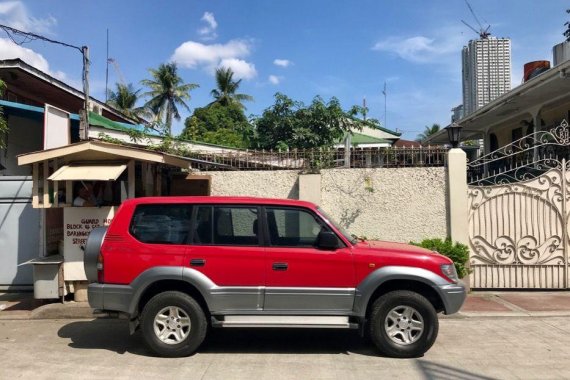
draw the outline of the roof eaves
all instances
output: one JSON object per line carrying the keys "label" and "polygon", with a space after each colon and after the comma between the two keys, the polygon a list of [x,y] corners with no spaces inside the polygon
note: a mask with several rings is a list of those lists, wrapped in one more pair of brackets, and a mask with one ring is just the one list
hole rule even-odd
{"label": "roof eaves", "polygon": [[[19,68],[33,75],[46,82],[50,83],[71,94],[81,99],[85,99],[85,96],[83,92],[42,71],[32,66],[19,58],[12,59],[0,60],[0,68]],[[134,122],[132,119],[113,107],[90,96],[89,99],[107,111],[114,114],[119,117]]]}
{"label": "roof eaves", "polygon": [[[478,118],[508,103],[511,98],[522,95],[523,94],[558,77],[570,69],[570,61],[566,61],[530,79],[526,82],[518,86],[465,117],[456,122],[465,129],[467,124],[474,122]],[[438,132],[430,136],[425,142],[427,143],[439,139],[442,134],[446,133],[445,127]]]}
{"label": "roof eaves", "polygon": [[356,133],[352,133],[352,139],[351,143],[354,144],[360,144],[381,143],[391,143],[391,141],[386,139],[369,136],[364,134]]}
{"label": "roof eaves", "polygon": [[508,92],[502,95],[469,115],[458,121],[460,125],[468,123],[482,115],[506,103],[511,98],[515,96],[519,96],[526,92],[535,88],[557,77],[570,68],[570,61],[566,61],[532,78]]}
{"label": "roof eaves", "polygon": [[400,136],[403,134],[400,132],[396,132],[380,126],[374,126],[370,128],[374,128],[390,134],[392,134],[399,137]]}

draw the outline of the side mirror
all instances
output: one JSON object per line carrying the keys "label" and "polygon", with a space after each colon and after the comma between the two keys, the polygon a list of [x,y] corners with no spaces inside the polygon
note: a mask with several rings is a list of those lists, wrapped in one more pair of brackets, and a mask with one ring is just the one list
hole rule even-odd
{"label": "side mirror", "polygon": [[336,250],[339,246],[339,242],[338,238],[333,232],[329,231],[321,231],[318,236],[317,239],[317,247],[321,249],[328,250]]}

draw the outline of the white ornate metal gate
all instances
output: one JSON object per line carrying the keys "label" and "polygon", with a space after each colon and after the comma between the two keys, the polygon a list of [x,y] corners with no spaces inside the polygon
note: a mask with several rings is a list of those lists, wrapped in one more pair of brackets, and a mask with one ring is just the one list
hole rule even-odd
{"label": "white ornate metal gate", "polygon": [[534,132],[519,140],[468,164],[470,172],[469,191],[469,227],[471,278],[471,288],[569,288],[570,284],[568,276],[570,199],[570,129],[564,120],[559,126],[546,131]]}

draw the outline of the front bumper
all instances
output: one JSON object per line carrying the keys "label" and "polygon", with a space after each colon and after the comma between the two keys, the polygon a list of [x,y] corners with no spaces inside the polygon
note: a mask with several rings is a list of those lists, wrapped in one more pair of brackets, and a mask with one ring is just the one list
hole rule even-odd
{"label": "front bumper", "polygon": [[447,315],[455,313],[459,311],[463,304],[466,298],[467,293],[466,288],[462,281],[457,282],[459,283],[453,284],[448,284],[440,286],[438,288],[440,294],[444,305],[445,311],[444,311]]}
{"label": "front bumper", "polygon": [[132,288],[127,285],[115,285],[109,284],[91,283],[88,287],[88,298],[89,304],[92,308],[107,311],[113,311],[129,313],[129,308],[131,304],[133,293]]}

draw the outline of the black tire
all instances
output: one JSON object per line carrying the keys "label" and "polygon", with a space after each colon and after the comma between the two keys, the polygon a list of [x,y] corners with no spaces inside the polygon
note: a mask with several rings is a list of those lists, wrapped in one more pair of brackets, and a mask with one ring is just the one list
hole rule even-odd
{"label": "black tire", "polygon": [[[412,291],[401,290],[387,293],[375,300],[372,306],[369,322],[368,333],[370,339],[384,355],[397,358],[412,358],[422,356],[434,343],[438,334],[439,324],[437,314],[432,304],[423,296]],[[419,327],[419,322],[423,322],[423,331],[414,330]],[[386,330],[391,330],[395,335],[391,338]],[[396,321],[395,316],[400,316]],[[410,318],[414,322],[409,322]]]}
{"label": "black tire", "polygon": [[[167,357],[184,357],[193,354],[198,348],[205,338],[208,324],[204,312],[199,304],[191,297],[184,293],[173,291],[167,291],[156,295],[145,305],[141,317],[141,328],[145,341],[150,349],[160,356]],[[157,336],[159,332],[155,332],[155,318],[157,318],[156,329],[164,335],[163,340]],[[166,323],[159,321],[160,317],[168,319]],[[172,333],[168,328],[172,322]],[[189,327],[185,324],[189,318]],[[178,313],[170,313],[174,310]],[[170,321],[170,315],[174,318]]]}

